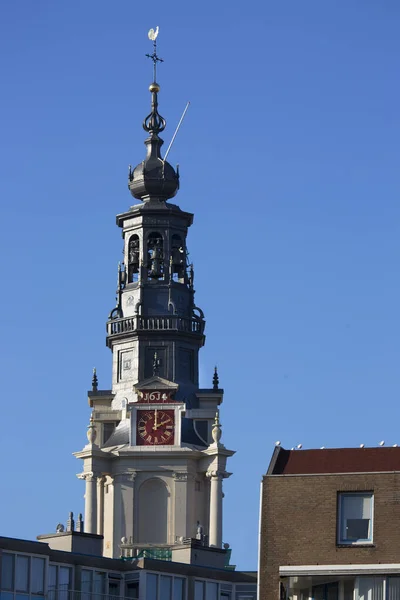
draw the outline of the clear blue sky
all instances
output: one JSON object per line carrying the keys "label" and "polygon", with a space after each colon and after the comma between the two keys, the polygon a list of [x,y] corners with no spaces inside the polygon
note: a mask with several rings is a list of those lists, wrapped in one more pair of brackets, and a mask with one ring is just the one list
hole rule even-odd
{"label": "clear blue sky", "polygon": [[2,489],[0,534],[26,538],[53,531],[58,521],[66,522],[68,510],[83,511],[83,483],[75,478],[81,465],[71,454],[84,446],[89,413],[86,396],[93,366],[97,366],[101,387],[110,386],[111,356],[105,345],[105,320],[114,300],[117,261],[121,259],[121,238],[114,217],[132,204],[127,187],[127,165],[140,163],[144,155],[142,119],[148,113],[151,66],[143,54],[151,50],[147,29],[160,25],[159,50],[165,62],[160,69],[160,111],[169,121],[164,138],[168,142],[187,100],[192,104],[169,158],[181,168],[181,188],[176,202],[196,216],[188,242],[196,273],[197,302],[207,315],[207,342],[201,353],[202,385],[209,386],[215,362],[226,394],[221,413],[224,443],[238,452],[229,464],[234,476],[225,484],[225,535],[239,568],[256,568],[259,486],[277,439],[289,448],[302,442],[303,447],[375,445],[383,438],[389,444],[400,442],[399,409],[399,339],[400,128],[399,107],[400,3],[396,0],[299,0],[228,2],[93,0],[2,0],[0,7],[1,98],[0,102],[1,264],[1,458]]}

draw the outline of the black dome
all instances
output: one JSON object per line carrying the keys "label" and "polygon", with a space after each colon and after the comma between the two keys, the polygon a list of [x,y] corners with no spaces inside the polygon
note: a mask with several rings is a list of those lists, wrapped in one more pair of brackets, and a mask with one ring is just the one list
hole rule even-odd
{"label": "black dome", "polygon": [[164,200],[174,197],[179,189],[179,175],[170,164],[162,159],[161,154],[161,147],[164,142],[158,135],[166,127],[166,121],[158,112],[158,100],[157,95],[160,89],[157,83],[153,82],[150,86],[150,90],[152,94],[152,108],[151,112],[145,119],[143,123],[143,128],[151,135],[144,141],[147,148],[147,155],[144,161],[135,167],[133,171],[129,168],[129,177],[128,186],[133,196],[138,199],[146,201],[152,198],[156,198]]}
{"label": "black dome", "polygon": [[156,197],[160,199],[168,199],[175,196],[179,188],[179,175],[169,163],[161,158],[160,149],[163,142],[156,134],[154,134],[145,141],[147,148],[147,157],[129,173],[129,180],[128,185],[132,195],[136,198],[142,200],[146,200],[152,197]]}

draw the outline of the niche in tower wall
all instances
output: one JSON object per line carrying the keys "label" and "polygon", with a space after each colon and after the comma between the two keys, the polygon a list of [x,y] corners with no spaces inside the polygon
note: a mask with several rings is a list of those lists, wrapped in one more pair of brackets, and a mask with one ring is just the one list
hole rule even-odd
{"label": "niche in tower wall", "polygon": [[178,354],[177,371],[176,376],[178,381],[185,382],[194,382],[194,352],[192,349],[182,348],[178,348]]}
{"label": "niche in tower wall", "polygon": [[184,245],[181,237],[177,234],[173,234],[171,241],[171,255],[172,273],[172,277],[174,281],[179,281],[183,282],[185,277],[186,257],[186,253]]}
{"label": "niche in tower wall", "polygon": [[118,351],[118,381],[122,381],[127,379],[132,378],[133,354],[132,350],[127,350],[123,351]]}
{"label": "niche in tower wall", "polygon": [[164,278],[164,259],[163,236],[158,232],[151,232],[147,239],[147,253],[148,257],[147,264],[148,279],[159,280]]}
{"label": "niche in tower wall", "polygon": [[128,283],[134,282],[138,280],[139,267],[140,263],[140,243],[139,238],[137,234],[133,234],[129,239],[128,248]]}
{"label": "niche in tower wall", "polygon": [[[146,348],[145,356],[144,375],[145,379],[152,377],[154,374],[160,377],[167,378],[167,348],[160,346],[151,346]],[[155,366],[155,353],[156,355],[156,364]]]}
{"label": "niche in tower wall", "polygon": [[165,544],[168,540],[169,493],[166,483],[158,477],[152,477],[141,484],[138,491],[138,507],[136,535],[136,541],[142,543]]}

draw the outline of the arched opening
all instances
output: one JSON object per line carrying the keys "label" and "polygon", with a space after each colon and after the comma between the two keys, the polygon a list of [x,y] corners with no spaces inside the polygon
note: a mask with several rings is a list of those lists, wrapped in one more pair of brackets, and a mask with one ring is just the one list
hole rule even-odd
{"label": "arched opening", "polygon": [[140,261],[140,243],[138,235],[135,234],[130,237],[128,247],[128,283],[139,281],[138,280]]}
{"label": "arched opening", "polygon": [[146,481],[140,486],[138,496],[138,515],[137,542],[142,543],[167,544],[168,540],[168,503],[169,493],[166,485],[160,478],[153,478]]}
{"label": "arched opening", "polygon": [[164,278],[164,257],[163,240],[162,235],[158,232],[153,232],[149,234],[147,241],[147,249],[148,259],[147,264],[148,274],[148,278],[153,279],[159,280]]}
{"label": "arched opening", "polygon": [[172,279],[175,281],[184,282],[185,276],[186,258],[186,254],[184,244],[181,237],[177,234],[173,234],[171,240],[171,255],[172,275]]}

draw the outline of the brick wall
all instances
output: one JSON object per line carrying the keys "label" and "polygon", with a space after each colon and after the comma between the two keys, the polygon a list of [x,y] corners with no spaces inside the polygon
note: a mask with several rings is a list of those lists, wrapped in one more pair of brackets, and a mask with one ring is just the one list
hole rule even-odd
{"label": "brick wall", "polygon": [[[263,484],[260,560],[260,600],[279,600],[279,565],[299,565],[369,563],[400,563],[400,473],[392,473],[280,476],[264,476]],[[341,491],[374,491],[373,545],[368,547],[337,547],[337,493]]]}

